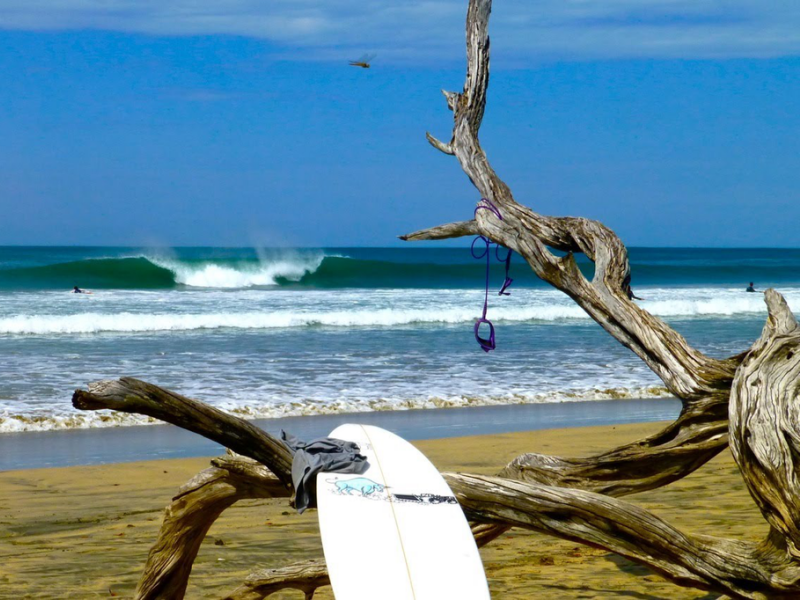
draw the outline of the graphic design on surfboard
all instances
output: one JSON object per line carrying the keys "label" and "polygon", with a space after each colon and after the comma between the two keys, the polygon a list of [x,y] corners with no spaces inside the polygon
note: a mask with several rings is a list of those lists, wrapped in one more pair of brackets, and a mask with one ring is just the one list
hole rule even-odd
{"label": "graphic design on surfboard", "polygon": [[317,498],[323,547],[333,590],[337,600],[371,600],[377,597],[394,600],[439,600],[446,598],[484,600],[490,597],[479,553],[467,521],[455,497],[438,471],[422,453],[400,437],[378,427],[345,424],[332,431],[331,437],[356,442],[370,465],[360,476],[322,472],[317,477]]}
{"label": "graphic design on surfboard", "polygon": [[434,505],[443,503],[450,504],[458,504],[457,499],[453,496],[443,496],[438,494],[424,493],[404,494],[387,492],[387,486],[363,477],[351,479],[325,479],[326,483],[331,484],[333,493],[375,500],[381,500],[397,502],[414,502],[420,504]]}

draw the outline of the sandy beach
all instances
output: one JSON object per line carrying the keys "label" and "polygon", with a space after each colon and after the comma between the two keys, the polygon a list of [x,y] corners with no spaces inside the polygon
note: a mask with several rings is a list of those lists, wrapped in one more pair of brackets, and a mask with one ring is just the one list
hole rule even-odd
{"label": "sandy beach", "polygon": [[[130,597],[160,524],[163,510],[180,485],[209,464],[206,457],[75,467],[0,472],[0,598],[63,598]],[[614,554],[522,530],[513,530],[481,551],[493,598],[714,598],[718,595],[674,586],[657,575]],[[252,569],[285,565],[300,559],[323,557],[314,510],[299,517],[283,500],[241,502],[225,512],[212,528],[195,563],[187,594],[188,598],[217,598],[232,590]],[[744,487],[727,450],[698,472],[665,488],[628,498],[686,530],[746,540],[760,539],[767,528]],[[521,452],[532,451],[574,456],[606,449],[658,430],[659,424],[649,423],[489,435],[414,442],[440,469],[491,474]],[[318,592],[318,598],[333,598],[328,587]],[[287,592],[282,598],[298,598],[298,592]]]}

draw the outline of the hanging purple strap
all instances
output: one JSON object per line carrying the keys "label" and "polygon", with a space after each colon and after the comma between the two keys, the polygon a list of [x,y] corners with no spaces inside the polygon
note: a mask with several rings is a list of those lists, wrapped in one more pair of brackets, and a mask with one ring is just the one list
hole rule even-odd
{"label": "hanging purple strap", "polygon": [[[491,257],[489,249],[491,243],[489,239],[483,236],[478,236],[473,241],[471,247],[471,253],[474,258],[479,259],[486,256],[486,272],[485,297],[482,315],[476,322],[474,328],[475,337],[480,346],[483,351],[488,353],[496,348],[495,337],[495,329],[492,323],[486,318],[488,306],[489,274]],[[489,338],[482,338],[479,331],[482,324],[488,324],[489,330]],[[474,248],[477,241],[484,241],[485,247],[481,254],[476,254]]]}
{"label": "hanging purple strap", "polygon": [[499,255],[500,246],[498,245],[496,248],[496,256],[497,260],[501,262],[505,262],[505,279],[503,284],[498,294],[500,296],[504,295],[509,297],[510,293],[505,291],[513,282],[513,279],[509,277],[510,262],[512,254],[512,250],[508,249],[508,252],[505,259],[501,259]]}
{"label": "hanging purple strap", "polygon": [[[491,260],[490,250],[491,240],[481,235],[472,240],[471,253],[474,258],[479,259],[486,257],[486,268],[485,297],[482,315],[476,322],[474,328],[475,337],[482,350],[488,353],[496,348],[495,329],[491,321],[487,319],[490,264]],[[505,262],[505,281],[497,295],[511,295],[505,291],[514,281],[508,276],[512,251],[509,249],[505,259],[499,259],[499,243],[496,249],[496,257],[498,261]],[[493,203],[486,198],[482,198],[475,210],[474,214],[477,215],[478,210],[488,210],[494,214],[501,220],[503,219],[501,213]],[[480,240],[486,245],[482,253],[476,254],[474,244]],[[488,325],[489,332],[488,339],[480,336],[480,327],[484,324]]]}

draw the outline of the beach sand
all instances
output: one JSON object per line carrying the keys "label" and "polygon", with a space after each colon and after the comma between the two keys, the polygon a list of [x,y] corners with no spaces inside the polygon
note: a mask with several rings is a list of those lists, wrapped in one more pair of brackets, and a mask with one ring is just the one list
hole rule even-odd
{"label": "beach sand", "polygon": [[[0,598],[92,598],[131,595],[162,518],[163,509],[180,486],[209,464],[207,457],[92,466],[0,472]],[[663,598],[715,598],[719,595],[678,587],[642,567],[611,553],[523,530],[513,530],[481,550],[493,597],[507,599],[554,598],[627,598],[644,600]],[[287,499],[242,502],[227,510],[213,526],[196,560],[186,597],[191,598],[218,598],[235,588],[252,569],[282,566],[301,559],[322,557],[315,510],[299,516],[287,506]],[[728,450],[693,475],[662,489],[626,498],[652,511],[683,530],[746,540],[762,539],[768,529],[745,488]],[[659,430],[658,423],[551,430],[414,442],[440,469],[491,474],[522,452],[539,452],[567,456],[583,455],[607,449]],[[315,597],[322,599],[333,598],[329,588],[322,588]],[[301,593],[289,591],[274,598],[301,598]]]}

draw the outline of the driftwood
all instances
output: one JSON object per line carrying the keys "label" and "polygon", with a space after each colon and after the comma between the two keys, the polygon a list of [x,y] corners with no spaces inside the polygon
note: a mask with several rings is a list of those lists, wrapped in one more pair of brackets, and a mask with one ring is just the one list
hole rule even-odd
{"label": "driftwood", "polygon": [[[194,560],[208,531],[221,513],[239,500],[289,497],[292,493],[268,469],[254,460],[229,451],[227,456],[212,459],[213,466],[199,473],[179,489],[178,493],[167,508],[157,540],[150,551],[134,597],[138,600],[180,598],[184,596]],[[310,599],[316,589],[330,584],[325,563],[311,560],[275,569],[258,569],[245,579],[243,584],[226,597],[233,600],[260,599],[286,588],[301,590]],[[479,523],[473,525],[473,533],[479,547],[485,545],[506,531],[508,527]]]}
{"label": "driftwood", "polygon": [[772,289],[764,293],[770,315],[761,337],[744,359],[734,380],[730,404],[730,435],[732,452],[747,486],[772,530],[764,541],[756,544],[682,533],[655,515],[621,500],[582,490],[561,488],[472,475],[447,475],[447,480],[468,515],[473,519],[528,528],[610,550],[645,565],[678,584],[725,593],[736,598],[768,599],[800,597],[800,401],[800,328],[782,296]]}
{"label": "driftwood", "polygon": [[306,561],[283,568],[258,570],[252,573],[246,578],[244,583],[223,600],[259,600],[283,589],[297,589],[304,593],[306,600],[310,600],[319,587],[330,585],[327,569],[322,561]]}
{"label": "driftwood", "polygon": [[[720,452],[727,444],[727,402],[733,376],[742,356],[721,360],[710,358],[690,346],[676,331],[637,305],[631,298],[631,277],[626,247],[613,231],[596,221],[583,218],[543,216],[516,202],[509,187],[495,174],[477,138],[485,108],[489,76],[489,43],[488,28],[491,0],[470,0],[467,18],[467,72],[463,92],[443,92],[455,120],[450,141],[445,143],[427,133],[430,144],[446,154],[454,155],[480,194],[498,207],[502,220],[488,210],[477,210],[473,220],[442,225],[405,235],[401,239],[415,241],[482,235],[520,254],[540,278],[567,294],[612,336],[639,356],[684,404],[678,419],[656,435],[593,457],[569,459],[532,454],[523,455],[507,466],[504,476],[554,485],[574,487],[617,496],[652,489],[686,476]],[[573,256],[578,251],[594,262],[594,275],[590,282],[580,271]],[[548,248],[568,253],[559,258]]]}
{"label": "driftwood", "polygon": [[87,391],[78,389],[74,392],[72,400],[73,406],[82,410],[110,409],[122,412],[146,415],[178,426],[208,438],[244,456],[248,456],[269,468],[286,487],[291,486],[291,474],[292,452],[282,442],[251,423],[203,403],[137,379],[125,377],[115,381],[107,380],[90,384]]}
{"label": "driftwood", "polygon": [[239,457],[214,459],[212,467],[201,472],[179,490],[178,494],[167,508],[157,541],[150,551],[144,571],[136,590],[135,599],[173,598],[183,598],[192,566],[202,542],[210,528],[223,511],[241,499],[282,497],[291,495],[286,487],[262,464]]}
{"label": "driftwood", "polygon": [[[403,236],[406,240],[430,240],[480,234],[521,254],[538,276],[567,294],[612,336],[641,358],[684,404],[679,419],[654,436],[582,460],[527,454],[513,460],[496,478],[464,474],[444,474],[469,518],[476,522],[472,530],[479,544],[487,543],[510,527],[523,527],[616,552],[653,569],[678,584],[751,599],[800,597],[800,358],[800,329],[781,295],[770,289],[765,294],[769,316],[761,336],[748,352],[723,360],[709,358],[690,346],[676,331],[632,302],[630,269],[624,245],[612,231],[596,221],[571,217],[547,217],[519,204],[492,169],[478,141],[489,77],[488,22],[492,0],[470,0],[467,18],[467,75],[463,93],[444,92],[455,121],[450,142],[427,136],[433,147],[456,157],[479,192],[499,209],[502,219],[489,210],[478,210],[473,220],[439,226]],[[281,442],[245,421],[145,382],[126,378],[76,391],[72,401],[77,408],[93,410],[107,408],[148,415],[204,435],[267,467],[275,477],[255,463],[236,459],[219,460],[187,485],[169,507],[158,543],[151,551],[137,597],[182,597],[199,542],[222,510],[240,498],[289,496],[291,453]],[[665,485],[694,471],[729,444],[733,455],[754,500],[771,527],[768,537],[758,544],[684,533],[652,514],[617,497]],[[290,586],[303,591],[308,599],[328,579],[321,563],[304,563],[274,570],[254,572],[229,598],[256,599]],[[583,252],[596,267],[590,281],[577,269],[574,252]],[[557,257],[551,249],[567,252]]]}

